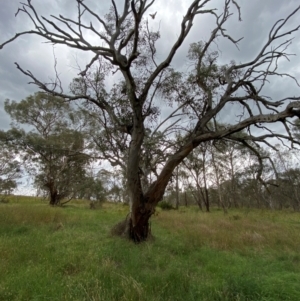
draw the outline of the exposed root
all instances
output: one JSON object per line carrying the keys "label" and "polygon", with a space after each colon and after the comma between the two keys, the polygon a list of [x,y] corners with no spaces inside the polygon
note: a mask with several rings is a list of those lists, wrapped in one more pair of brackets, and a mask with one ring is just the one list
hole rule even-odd
{"label": "exposed root", "polygon": [[132,226],[132,222],[131,218],[126,218],[126,219],[122,221],[117,224],[112,228],[111,233],[112,235],[121,237],[126,238],[135,242],[135,243],[139,243],[144,241],[148,241],[149,239],[153,239],[153,237],[151,233],[151,225],[148,221],[142,225],[138,225],[134,227]]}
{"label": "exposed root", "polygon": [[129,223],[130,219],[127,219],[126,217],[126,219],[118,223],[111,229],[111,233],[113,236],[117,236],[127,238],[129,239],[130,237],[129,233],[130,233],[129,229],[130,227]]}

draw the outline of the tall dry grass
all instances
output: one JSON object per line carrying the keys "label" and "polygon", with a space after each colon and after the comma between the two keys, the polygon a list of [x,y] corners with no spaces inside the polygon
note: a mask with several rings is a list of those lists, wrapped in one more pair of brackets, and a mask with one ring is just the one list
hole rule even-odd
{"label": "tall dry grass", "polygon": [[56,223],[60,223],[65,222],[66,218],[66,214],[61,210],[57,210],[57,208],[53,208],[46,206],[39,206],[41,207],[33,206],[17,206],[13,205],[11,206],[5,206],[0,207],[0,225],[27,225],[38,226],[43,224]]}
{"label": "tall dry grass", "polygon": [[275,212],[255,210],[247,211],[233,211],[228,214],[224,214],[219,211],[214,211],[210,213],[199,212],[193,208],[188,209],[182,209],[178,211],[160,211],[155,219],[161,227],[169,230],[183,238],[187,246],[189,245],[195,247],[207,246],[215,249],[232,251],[233,250],[246,251],[250,249],[258,252],[267,249],[280,251],[284,250],[294,252],[300,252],[300,214],[296,213],[280,211]]}

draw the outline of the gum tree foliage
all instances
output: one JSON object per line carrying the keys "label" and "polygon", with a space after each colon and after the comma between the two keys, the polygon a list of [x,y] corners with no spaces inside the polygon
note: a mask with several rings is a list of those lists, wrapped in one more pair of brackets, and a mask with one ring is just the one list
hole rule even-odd
{"label": "gum tree foliage", "polygon": [[[87,1],[76,0],[78,15],[74,20],[59,12],[49,17],[41,16],[35,7],[33,1],[27,0],[18,10],[17,15],[23,14],[32,20],[32,29],[17,33],[14,37],[2,43],[0,49],[23,35],[38,35],[42,40],[93,54],[93,58],[73,81],[70,94],[63,92],[58,78],[50,85],[41,81],[30,71],[16,63],[17,68],[41,89],[70,101],[81,100],[86,106],[88,112],[97,115],[99,127],[96,139],[103,156],[109,155],[114,164],[122,166],[126,172],[127,188],[130,200],[130,213],[118,231],[137,242],[146,240],[149,234],[149,220],[157,204],[162,198],[174,170],[195,148],[207,141],[228,139],[247,146],[259,157],[258,144],[263,143],[269,144],[268,138],[276,137],[292,142],[293,138],[288,126],[290,118],[300,116],[300,107],[299,96],[287,95],[280,99],[272,99],[261,92],[270,78],[285,76],[297,85],[296,79],[280,70],[279,61],[289,59],[288,47],[292,41],[292,36],[300,27],[285,29],[288,21],[297,15],[300,7],[291,12],[287,17],[276,22],[271,28],[264,44],[253,53],[252,59],[241,63],[230,62],[224,65],[219,64],[217,42],[221,37],[228,40],[236,47],[241,39],[232,37],[225,29],[226,22],[235,14],[237,23],[241,18],[241,10],[237,0],[225,0],[221,11],[214,8],[213,0],[191,0],[178,28],[175,41],[163,57],[156,57],[156,46],[161,33],[151,29],[149,12],[155,0],[125,0],[120,3],[111,0],[111,7],[107,14],[103,16],[89,6]],[[206,15],[216,22],[207,41],[196,41],[191,46],[188,55],[190,69],[185,73],[171,67],[175,54],[189,34],[196,19],[200,19]],[[233,111],[239,107],[242,112],[240,119],[226,127],[211,126],[223,111],[231,106]],[[271,131],[270,125],[277,122],[284,123],[286,133],[276,133]],[[168,105],[174,110],[163,123],[160,118],[162,108]],[[105,85],[105,79],[111,75],[117,81],[110,90]],[[181,132],[182,140],[173,147],[174,130]],[[260,133],[252,131],[256,125],[261,129]],[[247,133],[240,136],[235,134],[243,130]],[[97,39],[92,43],[89,39],[90,35]],[[148,148],[146,144],[153,144],[155,148]],[[260,178],[262,164],[257,172]]]}
{"label": "gum tree foliage", "polygon": [[[16,181],[21,175],[21,170],[20,163],[16,158],[16,153],[2,141],[0,143],[0,194],[6,193],[10,193],[13,189],[17,187],[17,185]],[[3,133],[1,131],[1,137]]]}
{"label": "gum tree foliage", "polygon": [[74,197],[83,184],[85,176],[85,166],[90,158],[84,153],[85,147],[84,135],[80,128],[79,118],[69,104],[62,98],[43,92],[39,92],[19,102],[7,100],[5,102],[5,109],[13,121],[12,129],[6,133],[7,140],[11,146],[18,150],[21,160],[25,163],[25,167],[28,173],[34,177],[34,182],[39,191],[44,192],[49,198],[50,205],[57,205],[61,203],[61,200],[67,201]]}
{"label": "gum tree foliage", "polygon": [[76,189],[76,194],[75,196],[80,199],[85,199],[90,201],[90,206],[93,210],[97,205],[99,205],[105,201],[107,192],[106,191],[103,184],[103,180],[98,176],[92,173],[86,172],[87,173],[83,176],[78,185],[81,189]]}

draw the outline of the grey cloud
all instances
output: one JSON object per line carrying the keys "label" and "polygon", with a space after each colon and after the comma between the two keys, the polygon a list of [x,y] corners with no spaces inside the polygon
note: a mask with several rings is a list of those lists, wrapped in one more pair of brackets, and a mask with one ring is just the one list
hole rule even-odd
{"label": "grey cloud", "polygon": [[[19,100],[36,91],[36,87],[28,84],[29,79],[19,72],[14,65],[15,60],[25,69],[31,70],[37,78],[46,80],[54,76],[52,46],[48,44],[44,44],[42,38],[30,36],[25,36],[0,50],[0,128],[7,128],[9,121],[3,110],[3,101],[7,98]],[[227,25],[227,32],[235,38],[245,37],[239,44],[240,51],[227,40],[219,37],[218,46],[221,50],[220,61],[226,63],[233,59],[238,62],[244,62],[253,58],[266,40],[268,32],[276,20],[286,16],[300,4],[297,0],[252,0],[250,1],[239,1],[242,9],[242,22],[238,21],[237,15],[232,16]],[[150,27],[161,30],[161,38],[158,44],[158,59],[164,59],[179,33],[180,23],[190,1],[179,0],[173,1],[155,1],[149,13],[157,12],[155,20],[149,19]],[[3,1],[0,12],[0,43],[13,36],[15,32],[32,28],[29,20],[25,14],[20,14],[15,18],[15,13],[19,5],[17,1]],[[65,89],[68,90],[68,85],[72,78],[78,74],[76,67],[76,60],[83,69],[89,61],[91,54],[77,52],[65,47],[55,46],[55,55],[58,60],[58,71],[62,78]],[[211,16],[199,16],[195,22],[192,30],[189,36],[175,56],[172,66],[186,70],[186,57],[188,49],[190,43],[206,39],[215,25]],[[47,17],[51,14],[61,14],[67,17],[73,18],[77,16],[77,9],[74,0],[45,0],[33,2],[39,12]],[[287,93],[299,95],[299,90],[296,85],[281,78],[274,78],[270,84],[266,86],[265,93],[277,99],[284,97]],[[102,1],[86,0],[86,4],[91,4],[93,11],[102,14],[107,13],[110,1]],[[293,57],[291,63],[285,62],[281,64],[282,69],[299,76],[299,57]],[[300,38],[297,32],[295,40],[289,50],[295,53],[299,52]],[[238,115],[239,111],[225,110],[224,120],[230,120],[232,116]],[[223,6],[223,1],[213,0],[209,7],[216,7],[221,10]],[[297,24],[297,17],[287,25],[289,29]],[[123,1],[119,0],[118,4],[121,10]]]}

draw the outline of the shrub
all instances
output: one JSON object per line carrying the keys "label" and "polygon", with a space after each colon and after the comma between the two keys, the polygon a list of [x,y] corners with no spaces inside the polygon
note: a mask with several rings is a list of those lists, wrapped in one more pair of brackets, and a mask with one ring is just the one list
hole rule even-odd
{"label": "shrub", "polygon": [[8,199],[3,196],[1,196],[0,199],[0,203],[4,203],[5,204],[9,203],[9,199]]}
{"label": "shrub", "polygon": [[97,209],[102,208],[103,201],[101,200],[95,200],[97,201],[91,200],[90,203],[90,209]]}
{"label": "shrub", "polygon": [[162,202],[158,203],[158,206],[163,210],[169,210],[173,209],[173,206],[169,203],[165,201],[160,201]]}

